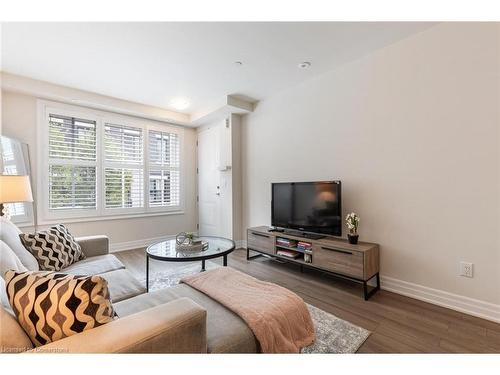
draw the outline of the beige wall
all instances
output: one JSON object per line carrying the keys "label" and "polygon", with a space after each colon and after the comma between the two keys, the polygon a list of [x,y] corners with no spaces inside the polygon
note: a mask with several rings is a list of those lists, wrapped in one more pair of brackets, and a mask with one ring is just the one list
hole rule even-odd
{"label": "beige wall", "polygon": [[[361,217],[360,239],[381,244],[381,272],[384,276],[496,304],[500,304],[500,220],[499,89],[499,25],[485,24],[441,24],[261,102],[252,114],[245,116],[242,131],[243,197],[243,228],[270,223],[270,182],[342,179],[344,214],[355,210]],[[471,279],[458,276],[460,261],[474,262],[476,275]]]}
{"label": "beige wall", "polygon": [[[185,206],[184,214],[180,214],[148,217],[76,223],[72,223],[68,225],[70,229],[76,236],[96,234],[107,234],[112,244],[119,244],[124,242],[144,240],[175,234],[181,231],[196,231],[197,211],[195,205],[195,189],[196,185],[195,172],[196,153],[195,148],[196,134],[194,129],[185,128],[184,138],[185,142]],[[29,145],[33,175],[36,176],[37,168],[36,154],[37,150],[36,130],[37,122],[37,97],[2,90],[2,134],[9,137],[16,138]]]}

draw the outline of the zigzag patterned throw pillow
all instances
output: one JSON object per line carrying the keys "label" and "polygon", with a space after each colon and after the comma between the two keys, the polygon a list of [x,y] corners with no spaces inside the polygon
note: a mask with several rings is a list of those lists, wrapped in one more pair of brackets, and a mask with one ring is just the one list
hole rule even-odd
{"label": "zigzag patterned throw pillow", "polygon": [[21,233],[19,236],[21,241],[28,251],[30,251],[37,260],[41,270],[54,271],[58,271],[65,268],[74,263],[85,258],[80,246],[64,225],[58,224],[45,231],[33,233]]}
{"label": "zigzag patterned throw pillow", "polygon": [[42,271],[19,272],[7,271],[5,275],[6,289],[10,304],[20,324],[35,346],[41,346],[105,324],[114,320],[116,315],[111,303],[107,281],[99,276],[78,276]]}

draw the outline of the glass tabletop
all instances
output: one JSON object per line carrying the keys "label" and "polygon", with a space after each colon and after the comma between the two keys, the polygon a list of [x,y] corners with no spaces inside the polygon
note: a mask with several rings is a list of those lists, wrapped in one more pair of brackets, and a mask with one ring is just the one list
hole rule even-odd
{"label": "glass tabletop", "polygon": [[232,240],[220,237],[203,236],[199,237],[196,237],[204,241],[208,242],[208,248],[204,250],[195,252],[191,251],[176,250],[176,240],[174,239],[162,241],[149,246],[146,251],[148,256],[154,259],[178,261],[199,260],[213,258],[227,254],[234,250],[236,244]]}

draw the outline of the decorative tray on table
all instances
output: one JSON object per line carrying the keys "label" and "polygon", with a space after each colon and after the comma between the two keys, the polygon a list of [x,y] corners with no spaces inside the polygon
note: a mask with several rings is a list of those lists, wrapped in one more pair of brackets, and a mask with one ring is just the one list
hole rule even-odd
{"label": "decorative tray on table", "polygon": [[185,232],[180,232],[176,237],[176,250],[179,252],[199,252],[208,249],[208,242],[200,240],[193,235]]}

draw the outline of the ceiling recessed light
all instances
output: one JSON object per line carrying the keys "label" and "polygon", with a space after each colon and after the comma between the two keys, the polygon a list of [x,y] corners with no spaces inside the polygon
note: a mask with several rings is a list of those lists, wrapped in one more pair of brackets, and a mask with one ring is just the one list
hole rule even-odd
{"label": "ceiling recessed light", "polygon": [[173,98],[169,103],[169,105],[175,109],[180,111],[184,110],[188,108],[190,104],[188,100],[184,98]]}
{"label": "ceiling recessed light", "polygon": [[310,67],[311,65],[311,63],[307,61],[303,62],[302,62],[297,66],[300,68],[305,69]]}

